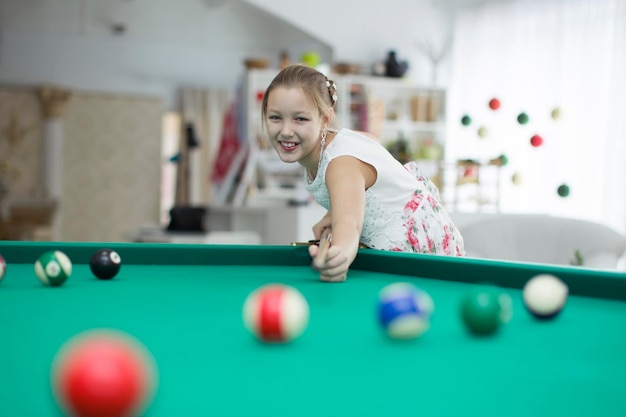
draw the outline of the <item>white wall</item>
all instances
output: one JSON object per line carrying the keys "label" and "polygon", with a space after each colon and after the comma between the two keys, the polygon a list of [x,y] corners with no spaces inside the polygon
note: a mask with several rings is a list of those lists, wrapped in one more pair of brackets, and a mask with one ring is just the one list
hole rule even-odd
{"label": "white wall", "polygon": [[[6,85],[22,84],[27,85],[50,83],[81,90],[151,94],[163,97],[169,108],[176,107],[176,88],[182,85],[204,86],[220,89],[234,89],[244,69],[243,61],[247,57],[268,57],[277,65],[280,51],[287,48],[294,57],[309,49],[316,49],[326,56],[330,56],[331,48],[312,36],[245,2],[229,1],[213,7],[203,0],[137,0],[133,1],[51,0],[45,2],[0,0],[0,83]],[[111,26],[115,24],[125,25],[127,31],[116,35]]]}
{"label": "white wall", "polygon": [[[19,84],[28,85],[50,83],[81,90],[151,94],[164,97],[168,109],[176,106],[176,87],[183,85],[203,86],[221,89],[234,89],[242,72],[245,57],[256,56],[269,58],[273,67],[277,67],[280,50],[287,49],[294,61],[306,50],[320,50],[324,61],[347,61],[360,63],[368,70],[374,61],[383,60],[389,49],[397,49],[400,58],[410,60],[410,77],[427,84],[431,79],[431,66],[416,46],[416,42],[428,39],[435,45],[441,43],[448,26],[441,12],[432,8],[427,0],[394,0],[364,5],[358,3],[321,0],[305,7],[288,0],[176,0],[139,0],[127,1],[73,0],[22,1],[0,0],[0,84],[9,85]],[[115,34],[111,27],[115,24],[125,25],[125,33]]]}
{"label": "white wall", "polygon": [[[428,84],[432,79],[432,66],[423,53],[417,45],[425,42],[439,52],[451,31],[452,10],[456,7],[464,7],[472,4],[473,0],[389,0],[363,3],[357,2],[326,0],[319,0],[306,7],[307,12],[303,13],[303,7],[293,7],[294,2],[287,0],[247,0],[273,13],[313,34],[333,47],[335,60],[362,63],[362,67],[369,70],[372,63],[384,59],[388,50],[395,49],[401,59],[408,60],[410,65],[408,76],[419,83]],[[446,66],[447,62],[443,62],[438,78],[438,85],[444,84],[448,73]]]}

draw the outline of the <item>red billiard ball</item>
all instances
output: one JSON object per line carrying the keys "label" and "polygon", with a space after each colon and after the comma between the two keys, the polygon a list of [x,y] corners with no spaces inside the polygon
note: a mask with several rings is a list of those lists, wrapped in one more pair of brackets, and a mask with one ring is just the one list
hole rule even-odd
{"label": "red billiard ball", "polygon": [[3,279],[6,272],[6,262],[4,258],[0,254],[0,282]]}
{"label": "red billiard ball", "polygon": [[106,417],[136,416],[141,414],[151,402],[156,386],[156,369],[147,350],[137,341],[124,333],[108,330],[91,330],[74,337],[63,346],[55,358],[52,370],[51,379],[53,393],[58,405],[66,414],[79,417],[95,416]]}
{"label": "red billiard ball", "polygon": [[90,268],[92,272],[98,279],[107,280],[111,279],[116,276],[121,268],[121,257],[116,251],[109,249],[100,249],[94,253],[90,261]]}

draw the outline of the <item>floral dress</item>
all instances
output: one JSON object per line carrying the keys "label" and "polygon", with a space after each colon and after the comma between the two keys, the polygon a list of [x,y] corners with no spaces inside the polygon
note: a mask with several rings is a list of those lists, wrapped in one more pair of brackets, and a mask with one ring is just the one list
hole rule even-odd
{"label": "floral dress", "polygon": [[427,178],[421,175],[416,162],[410,162],[404,165],[397,161],[380,143],[360,133],[347,129],[341,129],[323,152],[317,177],[305,186],[314,199],[327,210],[331,210],[329,194],[325,181],[326,170],[331,160],[344,155],[352,156],[369,164],[375,168],[377,173],[376,182],[365,193],[366,203],[361,242],[371,248],[380,250],[425,253],[442,255],[465,256],[462,236],[443,205],[436,186]]}

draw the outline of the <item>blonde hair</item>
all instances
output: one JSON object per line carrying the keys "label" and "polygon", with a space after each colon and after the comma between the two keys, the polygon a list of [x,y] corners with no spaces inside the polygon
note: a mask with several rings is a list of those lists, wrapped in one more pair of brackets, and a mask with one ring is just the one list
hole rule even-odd
{"label": "blonde hair", "polygon": [[338,129],[339,123],[335,114],[334,109],[338,97],[335,83],[320,72],[311,67],[301,64],[294,64],[288,66],[279,72],[267,88],[263,97],[261,105],[261,110],[262,124],[265,131],[266,127],[267,106],[270,93],[277,87],[294,88],[301,88],[305,95],[311,99],[318,110],[321,118],[331,113],[330,129]]}

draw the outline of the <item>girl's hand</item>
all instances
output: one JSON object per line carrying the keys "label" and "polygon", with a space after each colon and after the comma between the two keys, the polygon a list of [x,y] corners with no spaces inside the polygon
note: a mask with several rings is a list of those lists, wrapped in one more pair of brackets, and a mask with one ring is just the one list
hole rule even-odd
{"label": "girl's hand", "polygon": [[329,210],[326,215],[317,223],[312,227],[312,230],[314,235],[314,239],[318,240],[321,239],[322,234],[324,230],[324,229],[332,227],[331,226],[331,215]]}
{"label": "girl's hand", "polygon": [[331,244],[326,254],[319,254],[324,257],[319,259],[317,257],[320,248],[316,245],[309,245],[309,253],[314,260],[315,267],[320,273],[320,280],[328,282],[344,282],[347,278],[347,274],[350,263],[348,257],[340,247]]}

